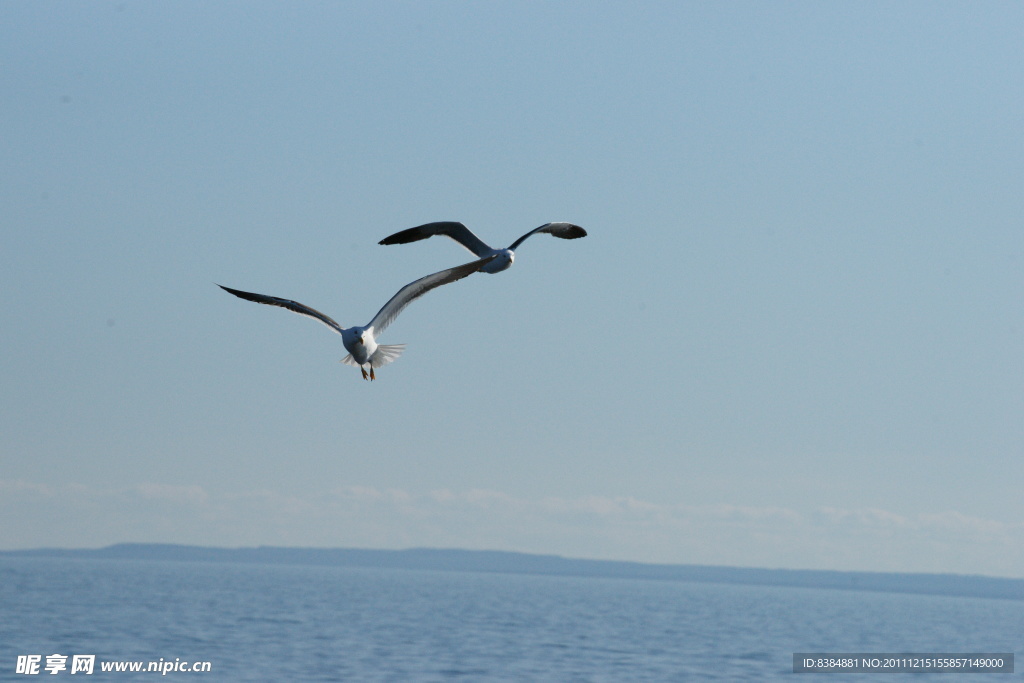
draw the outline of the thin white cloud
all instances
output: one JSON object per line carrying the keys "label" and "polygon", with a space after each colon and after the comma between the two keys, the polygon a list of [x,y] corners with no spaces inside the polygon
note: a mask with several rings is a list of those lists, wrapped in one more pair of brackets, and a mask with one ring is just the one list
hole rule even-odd
{"label": "thin white cloud", "polygon": [[306,495],[286,494],[267,489],[241,492],[210,491],[201,486],[143,483],[127,488],[98,488],[77,484],[58,486],[17,480],[0,482],[0,509],[13,523],[0,530],[0,548],[55,546],[92,547],[127,541],[162,542],[232,546],[261,545],[397,548],[419,546],[515,550],[568,556],[653,562],[886,571],[918,571],[1024,576],[1024,524],[971,517],[952,510],[909,516],[875,508],[853,509],[826,508],[804,511],[772,506],[658,504],[630,497],[528,498],[485,489],[418,492],[349,485]]}
{"label": "thin white cloud", "polygon": [[133,490],[136,494],[146,499],[158,499],[182,504],[203,505],[208,501],[209,497],[205,490],[198,485],[180,486],[174,486],[163,484],[144,483],[136,486]]}

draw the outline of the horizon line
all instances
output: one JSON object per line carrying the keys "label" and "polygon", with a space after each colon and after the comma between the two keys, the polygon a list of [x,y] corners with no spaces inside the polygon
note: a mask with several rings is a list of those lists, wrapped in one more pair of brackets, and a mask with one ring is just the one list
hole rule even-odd
{"label": "horizon line", "polygon": [[343,547],[259,546],[225,547],[167,543],[121,542],[97,548],[41,548],[0,551],[0,556],[43,557],[76,557],[83,559],[220,562],[252,564],[288,564],[304,566],[332,566],[581,577],[679,581],[802,588],[834,589],[913,594],[1024,600],[1024,579],[973,574],[867,571],[857,570],[768,568],[579,558],[517,551],[427,547],[384,549]]}

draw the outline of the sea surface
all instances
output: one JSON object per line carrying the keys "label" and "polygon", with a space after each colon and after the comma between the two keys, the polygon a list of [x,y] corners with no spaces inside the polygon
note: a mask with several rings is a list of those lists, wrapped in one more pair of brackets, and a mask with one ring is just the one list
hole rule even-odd
{"label": "sea surface", "polygon": [[[0,680],[76,680],[88,674],[71,672],[72,655],[95,655],[94,672],[83,680],[330,681],[568,681],[793,680],[858,681],[963,680],[964,674],[793,674],[793,652],[1024,652],[1024,602],[1012,600],[645,580],[389,569],[193,562],[0,557]],[[209,661],[209,672],[102,672],[100,663],[121,661],[174,665]],[[18,655],[42,655],[39,674],[17,674]],[[67,655],[67,670],[46,672],[47,655]],[[1021,677],[1017,674],[970,674],[978,682]]]}

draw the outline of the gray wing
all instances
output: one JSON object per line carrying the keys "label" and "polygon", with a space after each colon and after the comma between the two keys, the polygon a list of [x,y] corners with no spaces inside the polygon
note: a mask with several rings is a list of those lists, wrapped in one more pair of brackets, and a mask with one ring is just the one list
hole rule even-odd
{"label": "gray wing", "polygon": [[537,233],[547,233],[563,239],[574,239],[585,237],[588,233],[581,227],[570,223],[562,222],[551,222],[543,225],[527,233],[515,241],[508,249],[514,251],[523,242],[531,236]]}
{"label": "gray wing", "polygon": [[378,243],[382,245],[402,244],[426,239],[435,235],[444,235],[454,240],[479,257],[483,257],[493,252],[493,249],[484,243],[461,222],[444,221],[425,224],[398,232],[385,238]]}
{"label": "gray wing", "polygon": [[487,263],[497,257],[492,255],[488,257],[429,275],[419,279],[403,287],[384,305],[367,326],[373,328],[375,337],[379,335],[399,314],[406,306],[416,299],[435,288],[458,280],[478,271]]}
{"label": "gray wing", "polygon": [[338,323],[328,316],[316,310],[295,301],[237,290],[220,285],[217,285],[226,291],[240,298],[259,303],[281,307],[304,316],[317,320],[321,322],[340,334],[344,330]]}

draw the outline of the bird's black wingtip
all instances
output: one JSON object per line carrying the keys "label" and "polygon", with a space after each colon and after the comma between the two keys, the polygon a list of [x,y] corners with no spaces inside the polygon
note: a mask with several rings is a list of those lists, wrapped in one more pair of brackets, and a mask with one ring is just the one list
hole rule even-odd
{"label": "bird's black wingtip", "polygon": [[237,290],[232,288],[217,284],[218,287],[231,294],[237,297],[249,300],[255,300],[253,294],[245,291]]}
{"label": "bird's black wingtip", "polygon": [[430,236],[430,232],[420,229],[424,226],[420,226],[400,231],[389,236],[381,240],[378,244],[383,245],[405,244],[425,239]]}

